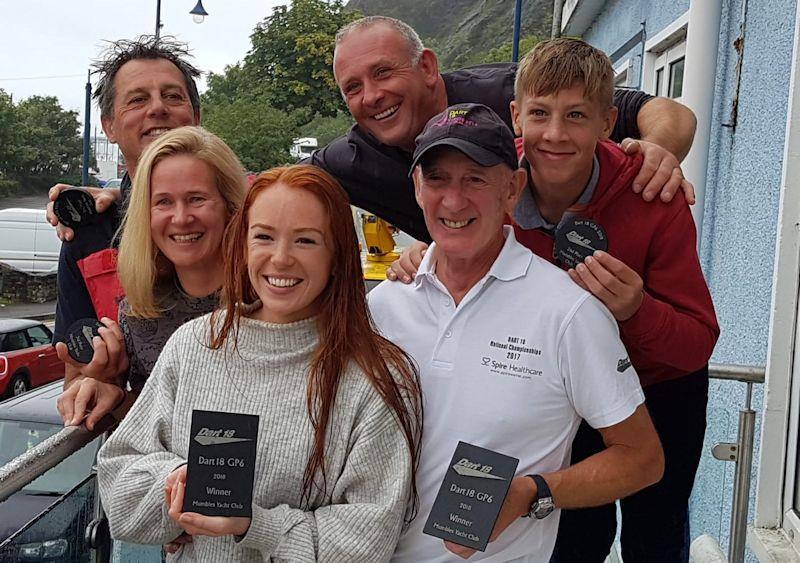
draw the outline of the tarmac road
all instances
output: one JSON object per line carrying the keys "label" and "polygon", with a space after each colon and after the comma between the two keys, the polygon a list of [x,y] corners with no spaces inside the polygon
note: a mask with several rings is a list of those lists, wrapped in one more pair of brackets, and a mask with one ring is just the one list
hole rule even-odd
{"label": "tarmac road", "polygon": [[0,209],[13,208],[23,208],[44,209],[48,203],[49,199],[46,192],[45,193],[30,195],[0,197]]}

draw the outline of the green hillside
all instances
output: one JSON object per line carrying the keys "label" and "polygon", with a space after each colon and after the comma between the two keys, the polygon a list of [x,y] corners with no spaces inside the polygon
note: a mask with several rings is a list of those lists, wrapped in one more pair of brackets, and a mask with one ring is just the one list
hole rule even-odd
{"label": "green hillside", "polygon": [[[511,0],[349,0],[347,8],[356,9],[367,15],[385,15],[401,19],[416,29],[426,46],[433,48],[439,56],[440,64],[445,70],[485,61],[490,50],[510,44],[513,36],[513,18],[515,2]],[[522,0],[522,36],[549,37],[552,18],[552,0]]]}

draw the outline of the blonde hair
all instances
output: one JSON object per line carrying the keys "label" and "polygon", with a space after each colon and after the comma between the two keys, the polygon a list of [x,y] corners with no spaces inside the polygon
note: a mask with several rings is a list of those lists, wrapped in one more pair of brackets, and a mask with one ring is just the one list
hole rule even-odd
{"label": "blonde hair", "polygon": [[578,86],[583,88],[585,97],[592,101],[600,103],[604,109],[613,106],[614,74],[610,59],[600,50],[579,39],[567,38],[561,38],[542,42],[537,45],[523,58],[518,67],[515,79],[515,97],[519,104],[525,95],[548,96],[563,90]]}
{"label": "blonde hair", "polygon": [[158,318],[162,312],[157,306],[154,289],[157,282],[175,273],[170,262],[162,255],[154,243],[151,234],[151,174],[156,164],[167,157],[178,155],[189,155],[206,163],[214,172],[217,188],[226,205],[228,217],[232,216],[243,202],[248,186],[244,169],[236,155],[221,139],[200,127],[180,127],[168,132],[149,145],[139,160],[127,210],[119,230],[121,234],[118,259],[118,274],[128,302],[127,315],[146,318]]}

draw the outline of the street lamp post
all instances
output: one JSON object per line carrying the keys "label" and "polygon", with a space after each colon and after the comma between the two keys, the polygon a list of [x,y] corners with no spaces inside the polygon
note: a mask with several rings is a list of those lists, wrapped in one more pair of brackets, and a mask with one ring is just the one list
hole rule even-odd
{"label": "street lamp post", "polygon": [[205,10],[202,4],[202,0],[198,0],[196,6],[189,12],[193,17],[193,21],[199,24],[203,22],[205,17],[209,14]]}
{"label": "street lamp post", "polygon": [[161,0],[157,0],[156,13],[155,37],[157,40],[160,36],[160,29],[162,25],[160,20],[161,6]]}
{"label": "street lamp post", "polygon": [[90,143],[90,127],[91,105],[91,100],[92,88],[90,79],[91,73],[87,71],[87,82],[85,88],[85,103],[84,126],[83,144],[82,167],[82,186],[89,186]]}
{"label": "street lamp post", "polygon": [[[198,0],[194,8],[189,12],[192,16],[194,22],[199,24],[203,22],[205,17],[209,15],[204,8],[202,4],[202,0]],[[155,37],[157,40],[160,36],[160,30],[162,26],[160,17],[161,9],[161,0],[157,0],[156,7],[156,16]]]}

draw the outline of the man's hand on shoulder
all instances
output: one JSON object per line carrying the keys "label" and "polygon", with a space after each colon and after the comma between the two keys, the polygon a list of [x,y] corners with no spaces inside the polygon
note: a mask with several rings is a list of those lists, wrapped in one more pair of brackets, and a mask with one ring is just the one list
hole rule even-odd
{"label": "man's hand on shoulder", "polygon": [[[50,200],[47,205],[47,219],[49,223],[55,227],[59,238],[63,241],[70,241],[74,239],[74,230],[60,223],[54,211],[54,202],[62,191],[66,189],[76,187],[65,184],[55,184],[49,191],[48,195]],[[82,187],[95,199],[95,207],[98,213],[103,213],[113,204],[121,199],[121,190],[117,188],[109,188],[109,189],[89,187]]]}
{"label": "man's hand on shoulder", "polygon": [[619,144],[623,151],[630,156],[640,151],[644,159],[641,169],[633,182],[633,192],[640,193],[645,201],[652,201],[660,193],[661,200],[665,202],[671,201],[679,189],[683,190],[687,202],[692,206],[695,202],[694,186],[683,175],[679,160],[668,150],[654,143],[642,140],[626,138]]}
{"label": "man's hand on shoulder", "polygon": [[406,284],[410,284],[416,275],[417,271],[429,246],[423,242],[416,241],[406,248],[402,253],[399,259],[392,263],[386,274],[388,280],[393,281],[400,281]]}

